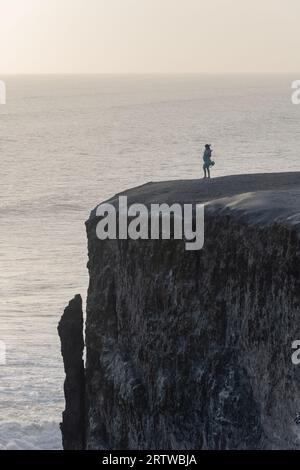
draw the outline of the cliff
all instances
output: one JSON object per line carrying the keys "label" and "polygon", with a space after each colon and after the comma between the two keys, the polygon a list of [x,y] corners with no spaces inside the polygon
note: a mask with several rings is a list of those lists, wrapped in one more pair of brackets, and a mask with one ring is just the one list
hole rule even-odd
{"label": "cliff", "polygon": [[63,314],[58,326],[58,332],[62,345],[61,350],[64,362],[64,367],[66,375],[66,379],[64,385],[64,390],[66,401],[66,408],[63,414],[63,420],[61,427],[63,442],[63,448],[66,450],[82,450],[85,446],[85,384],[83,354],[84,347],[83,332],[83,321],[82,300],[80,295],[76,295],[70,302]]}
{"label": "cliff", "polygon": [[[300,447],[298,427],[293,420],[300,409],[300,372],[291,362],[291,342],[299,338],[300,288],[300,246],[299,239],[300,205],[300,173],[286,174],[248,175],[220,178],[210,181],[180,181],[152,183],[126,192],[129,204],[206,202],[204,248],[199,251],[186,251],[182,240],[99,240],[96,236],[97,217],[93,210],[87,224],[90,282],[88,292],[86,326],[85,417],[84,432],[87,449],[294,449]],[[108,201],[117,205],[117,196]]]}

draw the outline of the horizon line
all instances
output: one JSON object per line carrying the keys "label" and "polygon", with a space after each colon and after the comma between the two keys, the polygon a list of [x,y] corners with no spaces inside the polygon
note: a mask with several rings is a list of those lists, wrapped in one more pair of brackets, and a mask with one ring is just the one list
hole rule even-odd
{"label": "horizon line", "polygon": [[300,72],[272,72],[268,71],[262,72],[242,72],[237,71],[233,72],[1,72],[0,77],[3,76],[201,76],[213,76],[220,75],[218,76],[257,75],[279,75],[286,76],[291,75],[300,76]]}
{"label": "horizon line", "polygon": [[292,71],[294,72],[272,72],[268,71],[256,72],[247,72],[235,71],[233,72],[0,72],[0,76],[7,75],[296,75],[300,74],[300,72]]}

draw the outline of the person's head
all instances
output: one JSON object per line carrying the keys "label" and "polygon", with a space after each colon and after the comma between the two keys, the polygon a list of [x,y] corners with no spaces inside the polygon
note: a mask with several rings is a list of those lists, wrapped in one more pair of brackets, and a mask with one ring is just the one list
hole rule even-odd
{"label": "person's head", "polygon": [[210,149],[211,145],[210,147],[210,144],[206,144],[205,147],[205,149]]}

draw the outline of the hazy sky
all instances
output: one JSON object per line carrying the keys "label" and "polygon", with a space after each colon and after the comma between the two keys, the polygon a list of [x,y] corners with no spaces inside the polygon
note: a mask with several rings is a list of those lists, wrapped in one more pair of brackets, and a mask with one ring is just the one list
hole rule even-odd
{"label": "hazy sky", "polygon": [[13,73],[141,73],[156,72],[161,73],[218,72],[294,72],[298,70],[300,47],[300,0],[0,0],[0,74]]}

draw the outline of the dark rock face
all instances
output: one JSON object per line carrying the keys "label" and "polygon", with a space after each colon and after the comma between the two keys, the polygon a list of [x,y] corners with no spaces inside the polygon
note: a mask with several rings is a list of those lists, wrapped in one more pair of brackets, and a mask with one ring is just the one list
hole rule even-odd
{"label": "dark rock face", "polygon": [[82,300],[80,295],[76,295],[65,310],[58,326],[58,331],[61,341],[61,347],[66,377],[64,387],[66,406],[63,416],[63,420],[61,427],[63,442],[63,448],[66,450],[80,450],[85,448],[85,376],[83,358],[84,341],[83,338],[83,323]]}
{"label": "dark rock face", "polygon": [[200,251],[186,252],[182,241],[150,241],[114,240],[99,241],[96,236],[96,219],[93,214],[87,223],[90,281],[87,305],[86,345],[87,349],[86,378],[87,409],[86,444],[89,449],[299,449],[298,432],[293,420],[300,407],[300,376],[298,370],[291,362],[291,341],[299,337],[298,322],[300,310],[300,246],[298,236],[291,227],[272,223],[267,227],[246,223],[216,209],[206,214],[204,249]]}
{"label": "dark rock face", "polygon": [[299,336],[298,321],[300,310],[300,244],[294,233],[282,228],[261,230],[237,224],[225,218],[214,217],[206,221],[206,247],[200,252],[186,252],[181,241],[116,241],[98,242],[94,237],[94,227],[89,225],[90,283],[87,310],[87,324],[86,337],[87,351],[86,390],[88,402],[87,417],[87,448],[92,449],[264,449],[297,448],[299,444],[293,420],[300,405],[299,389],[300,377],[291,361],[291,341]]}
{"label": "dark rock face", "polygon": [[[76,414],[81,405],[83,376],[82,349],[78,352],[77,365],[73,361],[75,347],[83,346],[82,333],[73,326],[65,324],[65,341],[69,366],[65,371],[73,370],[77,400],[69,399],[64,417],[63,431],[66,448],[79,448],[82,444],[87,449],[177,449],[300,449],[299,429],[293,420],[300,409],[300,370],[291,363],[291,342],[299,337],[300,291],[300,241],[296,215],[288,211],[286,224],[284,206],[280,211],[280,219],[275,219],[268,200],[267,216],[263,217],[265,196],[260,194],[256,206],[251,198],[252,223],[247,223],[247,205],[234,202],[234,212],[230,208],[230,201],[210,205],[205,216],[205,245],[201,251],[186,251],[184,240],[98,240],[96,236],[97,219],[93,210],[87,225],[90,282],[88,291],[86,331],[85,424],[80,427]],[[174,182],[170,183],[171,189],[159,183],[128,191],[129,202],[198,202],[226,196],[226,178],[222,178],[220,184],[214,180],[208,186],[187,182]],[[268,189],[300,188],[300,174],[267,177]],[[256,191],[256,175],[230,178],[242,192]],[[259,185],[264,184],[264,175],[259,175]],[[268,220],[266,227],[255,220]],[[293,193],[291,197],[295,203],[299,195]]]}

